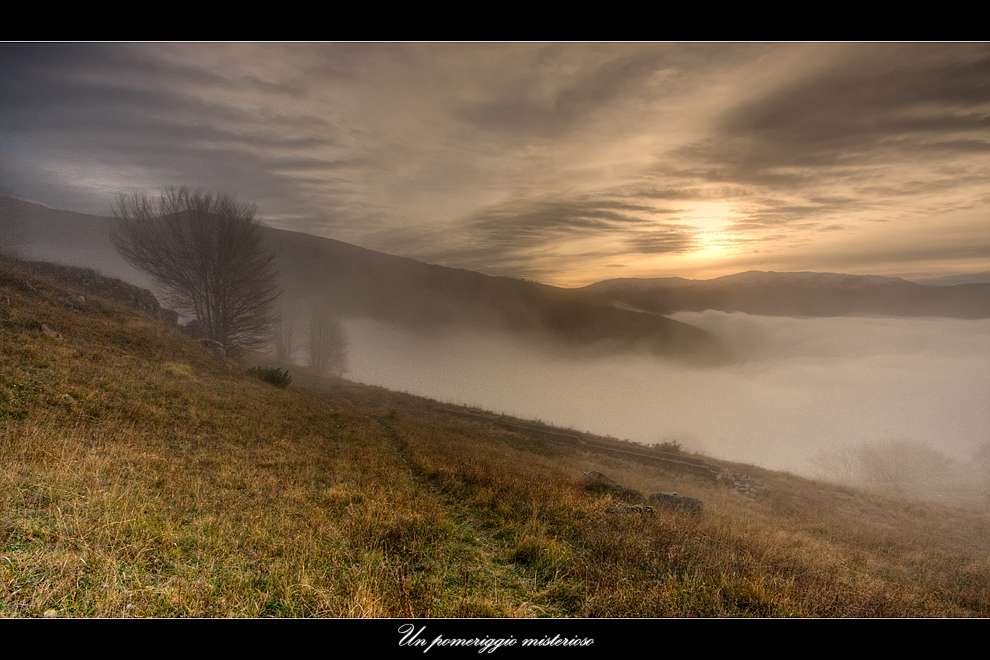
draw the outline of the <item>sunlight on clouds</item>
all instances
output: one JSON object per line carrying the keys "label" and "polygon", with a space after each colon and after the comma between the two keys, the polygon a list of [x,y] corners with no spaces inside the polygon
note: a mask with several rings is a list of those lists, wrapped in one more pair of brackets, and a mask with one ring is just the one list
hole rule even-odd
{"label": "sunlight on clouds", "polygon": [[698,245],[694,251],[709,256],[720,256],[730,254],[735,244],[732,236],[722,231],[743,215],[733,210],[733,204],[726,202],[693,202],[684,206],[685,213],[679,217],[681,222],[697,229],[694,235]]}
{"label": "sunlight on clouds", "polygon": [[685,206],[685,213],[680,217],[687,223],[704,230],[714,230],[725,226],[742,215],[732,210],[732,204],[725,202],[693,202]]}
{"label": "sunlight on clouds", "polygon": [[184,184],[223,190],[257,203],[260,215],[278,225],[434,263],[559,283],[587,284],[591,271],[610,277],[621,263],[629,276],[715,276],[743,270],[857,270],[880,274],[986,271],[987,98],[981,91],[990,52],[983,44],[356,44],[1,44],[4,185],[27,197],[89,213],[104,213],[112,193]]}

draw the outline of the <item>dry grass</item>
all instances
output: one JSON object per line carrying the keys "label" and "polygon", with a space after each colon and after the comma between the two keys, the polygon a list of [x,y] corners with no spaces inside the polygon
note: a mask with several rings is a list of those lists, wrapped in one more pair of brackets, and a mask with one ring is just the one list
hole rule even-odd
{"label": "dry grass", "polygon": [[[757,496],[746,497],[720,483],[624,459],[562,447],[484,421],[448,415],[426,400],[293,370],[293,384],[285,391],[248,376],[245,366],[215,357],[187,337],[117,302],[88,295],[82,310],[69,304],[72,288],[15,264],[1,263],[0,285],[0,615],[120,617],[371,616],[990,616],[990,519],[989,514],[865,493],[738,465],[758,481]],[[654,517],[607,515],[605,510],[619,503],[613,494],[587,488],[580,473],[594,469],[641,493],[674,490],[706,501],[702,518],[660,509]],[[61,340],[43,333],[42,324],[61,334]]]}

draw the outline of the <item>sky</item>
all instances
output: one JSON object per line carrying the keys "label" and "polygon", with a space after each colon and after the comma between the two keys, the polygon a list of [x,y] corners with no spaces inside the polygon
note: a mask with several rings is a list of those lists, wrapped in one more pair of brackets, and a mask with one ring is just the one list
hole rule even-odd
{"label": "sky", "polygon": [[57,208],[106,215],[115,196],[181,185],[227,193],[257,205],[257,217],[269,226],[323,236],[422,261],[571,287],[617,277],[686,277],[700,280],[748,270],[819,271],[924,278],[990,270],[990,43],[597,43],[37,44],[1,43],[0,48],[0,191]]}

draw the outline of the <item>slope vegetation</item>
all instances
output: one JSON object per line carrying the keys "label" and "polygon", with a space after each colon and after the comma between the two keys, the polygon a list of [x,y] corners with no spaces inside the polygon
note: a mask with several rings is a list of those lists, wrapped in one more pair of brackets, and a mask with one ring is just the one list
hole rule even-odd
{"label": "slope vegetation", "polygon": [[[281,390],[250,376],[245,365],[220,358],[168,325],[120,300],[92,293],[83,281],[2,260],[0,267],[0,616],[553,616],[990,616],[990,521],[981,513],[887,498],[690,455],[670,457],[605,438],[461,408],[339,380],[325,380],[295,368],[290,387]],[[646,494],[670,490],[705,501],[702,514],[647,501]]]}

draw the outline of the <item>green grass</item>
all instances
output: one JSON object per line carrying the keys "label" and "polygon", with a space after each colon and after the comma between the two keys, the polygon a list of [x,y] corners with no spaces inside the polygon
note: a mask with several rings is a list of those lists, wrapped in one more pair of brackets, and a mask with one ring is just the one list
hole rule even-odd
{"label": "green grass", "polygon": [[[219,358],[177,331],[134,310],[13,263],[0,262],[0,616],[192,617],[719,616],[990,616],[990,519],[981,511],[887,497],[744,466],[727,466],[755,476],[758,495],[747,497],[719,482],[618,456],[561,446],[477,415],[452,415],[436,402],[296,370],[289,389],[274,388],[249,374],[249,366],[270,367],[259,357],[247,365]],[[581,472],[597,469],[632,492],[676,491],[706,501],[702,518],[659,509],[654,517],[607,515],[621,501],[611,492],[587,488]],[[66,303],[73,291],[87,295],[83,310]],[[43,334],[42,323],[62,334],[62,342]]]}

